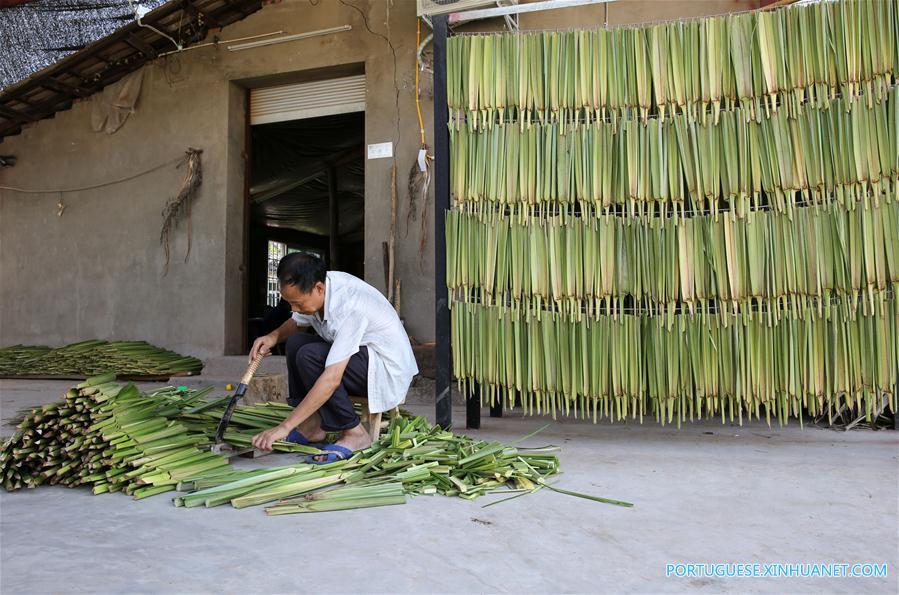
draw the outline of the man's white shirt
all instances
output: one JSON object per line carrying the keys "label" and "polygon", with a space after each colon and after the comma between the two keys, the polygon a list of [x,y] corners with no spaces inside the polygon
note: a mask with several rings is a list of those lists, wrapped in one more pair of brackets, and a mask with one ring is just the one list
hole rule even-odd
{"label": "man's white shirt", "polygon": [[330,271],[326,274],[324,316],[293,313],[293,318],[298,326],[312,326],[318,335],[331,344],[326,363],[326,367],[350,358],[364,345],[368,351],[368,406],[371,413],[389,411],[404,401],[413,377],[419,372],[408,337],[393,307],[377,289],[352,275],[336,271]]}

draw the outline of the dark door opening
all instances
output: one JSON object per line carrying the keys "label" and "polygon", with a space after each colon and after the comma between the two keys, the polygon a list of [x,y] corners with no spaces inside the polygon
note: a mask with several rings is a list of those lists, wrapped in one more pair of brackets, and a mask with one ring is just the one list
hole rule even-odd
{"label": "dark door opening", "polygon": [[348,272],[360,278],[364,278],[364,112],[350,113],[251,126],[250,143],[251,162],[249,192],[247,331],[248,348],[255,339],[281,324],[287,315],[279,305],[279,292],[275,273],[278,260],[285,254],[296,251],[312,253],[324,259],[329,269]]}

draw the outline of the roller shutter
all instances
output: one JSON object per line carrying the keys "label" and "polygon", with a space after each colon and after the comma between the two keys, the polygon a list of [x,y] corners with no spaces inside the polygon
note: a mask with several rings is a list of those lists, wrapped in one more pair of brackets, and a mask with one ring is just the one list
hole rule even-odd
{"label": "roller shutter", "polygon": [[348,77],[254,89],[250,93],[250,112],[251,124],[261,124],[329,115],[365,111],[365,75],[357,75]]}

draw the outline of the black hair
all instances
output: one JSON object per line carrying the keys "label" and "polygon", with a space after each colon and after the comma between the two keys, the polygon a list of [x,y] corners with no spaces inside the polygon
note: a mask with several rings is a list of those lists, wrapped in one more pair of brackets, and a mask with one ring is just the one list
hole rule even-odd
{"label": "black hair", "polygon": [[300,252],[294,252],[283,257],[278,264],[277,274],[280,284],[294,286],[302,293],[310,293],[317,282],[325,282],[327,272],[324,261],[316,256]]}

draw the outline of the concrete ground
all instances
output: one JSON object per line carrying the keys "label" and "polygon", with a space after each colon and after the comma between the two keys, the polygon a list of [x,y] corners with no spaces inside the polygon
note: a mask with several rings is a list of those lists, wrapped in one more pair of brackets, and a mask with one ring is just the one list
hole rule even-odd
{"label": "concrete ground", "polygon": [[[679,431],[654,425],[611,425],[559,420],[526,444],[559,444],[563,473],[557,486],[634,502],[635,508],[626,509],[545,491],[486,508],[487,498],[474,502],[437,496],[416,498],[406,505],[345,512],[269,517],[260,509],[175,509],[166,494],[138,502],[120,494],[93,496],[88,490],[47,487],[0,495],[0,591],[4,593],[101,592],[254,593],[285,592],[534,592],[774,592],[897,593],[899,565],[899,435],[894,431],[837,431],[815,428],[769,428],[760,422],[740,427],[711,422],[693,424]],[[665,565],[676,562],[869,562],[889,564],[886,578],[665,578]],[[11,433],[6,421],[21,407],[56,401],[71,382],[0,381],[2,434]],[[510,414],[501,419],[485,418],[477,437],[510,440],[533,431],[549,420]],[[290,456],[280,455],[242,464],[282,464]],[[412,405],[410,409],[433,416],[432,406]],[[453,418],[464,425],[464,411],[457,407]]]}

